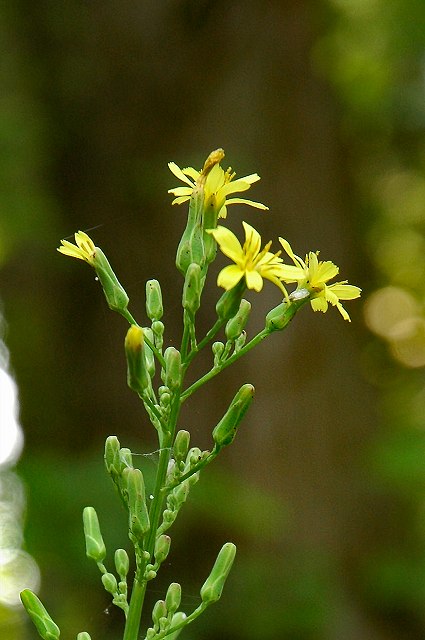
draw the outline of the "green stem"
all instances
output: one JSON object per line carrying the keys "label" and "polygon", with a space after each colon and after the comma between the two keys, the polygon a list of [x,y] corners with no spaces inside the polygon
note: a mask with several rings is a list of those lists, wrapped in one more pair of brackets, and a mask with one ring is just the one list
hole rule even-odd
{"label": "green stem", "polygon": [[215,336],[223,325],[224,325],[225,321],[221,319],[218,319],[213,326],[199,343],[195,349],[191,350],[186,359],[183,360],[183,364],[187,367],[196,355],[209,343]]}
{"label": "green stem", "polygon": [[[180,394],[177,392],[174,399],[169,421],[168,428],[160,442],[161,449],[154,491],[154,497],[149,511],[150,525],[149,535],[145,549],[149,554],[151,560],[154,552],[157,531],[162,512],[164,497],[162,489],[165,483],[167,470],[170,457],[170,448],[172,443],[180,409]],[[123,640],[137,640],[138,636],[144,599],[147,586],[147,582],[143,578],[143,573],[146,562],[144,562],[138,569],[134,580],[128,615],[126,622]]]}
{"label": "green stem", "polygon": [[137,640],[139,631],[141,615],[146,589],[146,581],[140,583],[136,575],[133,584],[129,608],[125,626],[123,640]]}
{"label": "green stem", "polygon": [[182,403],[200,387],[218,374],[253,348],[266,337],[271,333],[269,329],[264,329],[259,333],[249,342],[236,353],[235,353],[222,363],[212,369],[189,387],[182,393],[180,398]]}

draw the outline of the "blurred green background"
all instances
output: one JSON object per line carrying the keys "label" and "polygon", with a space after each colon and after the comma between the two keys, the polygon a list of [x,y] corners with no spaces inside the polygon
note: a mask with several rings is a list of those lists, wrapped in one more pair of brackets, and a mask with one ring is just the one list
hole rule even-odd
{"label": "blurred green background", "polygon": [[[126,543],[125,516],[102,466],[103,442],[110,433],[138,454],[147,477],[155,472],[155,440],[137,400],[126,386],[123,347],[126,323],[108,310],[88,266],[64,258],[55,251],[60,239],[85,229],[105,251],[130,296],[134,316],[144,319],[144,281],[157,277],[163,286],[168,344],[178,339],[180,328],[180,277],[174,269],[175,248],[185,224],[185,207],[171,207],[167,189],[178,185],[166,162],[199,168],[210,151],[223,146],[228,164],[241,176],[257,171],[263,179],[246,196],[269,204],[269,213],[233,206],[227,224],[240,236],[242,219],[252,222],[265,240],[284,235],[299,254],[315,249],[341,266],[341,276],[363,288],[363,299],[348,304],[351,326],[334,310],[323,316],[304,308],[284,334],[277,334],[202,391],[185,412],[181,426],[191,430],[194,445],[210,447],[210,431],[241,383],[253,382],[258,393],[233,446],[204,474],[172,532],[172,554],[153,587],[152,602],[161,597],[170,580],[182,582],[186,611],[196,607],[199,590],[220,546],[229,539],[238,544],[238,557],[221,601],[184,633],[185,640],[215,640],[418,640],[425,637],[425,232],[425,3],[421,0],[132,0],[13,1],[1,4],[0,193],[0,288],[5,340],[18,389],[25,448],[16,468],[26,493],[6,464],[1,475],[2,559],[12,542],[7,532],[7,505],[14,505],[25,538],[14,542],[36,560],[41,576],[40,596],[68,639],[85,629],[95,638],[120,639],[121,612],[110,607],[95,566],[85,558],[80,511],[87,503],[97,508],[110,552]],[[0,636],[12,640],[36,638],[36,632],[10,602],[0,604]],[[279,302],[271,284],[256,296],[250,331],[261,326],[265,311]],[[217,291],[212,278],[199,326],[207,329]],[[200,370],[209,364],[205,353]]]}

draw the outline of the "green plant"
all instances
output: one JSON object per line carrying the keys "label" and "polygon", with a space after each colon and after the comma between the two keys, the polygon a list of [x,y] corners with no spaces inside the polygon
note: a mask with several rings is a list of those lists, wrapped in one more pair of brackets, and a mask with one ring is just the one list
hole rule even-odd
{"label": "green plant", "polygon": [[[220,148],[209,155],[201,171],[192,168],[182,169],[170,162],[170,170],[186,185],[169,190],[175,197],[173,204],[190,203],[187,223],[177,250],[176,265],[182,276],[183,333],[179,350],[171,346],[163,350],[164,335],[162,290],[157,279],[146,282],[146,309],[148,326],[137,323],[128,309],[129,299],[103,252],[85,232],[75,233],[76,244],[63,240],[59,249],[61,253],[84,261],[94,268],[110,308],[123,316],[130,325],[125,338],[128,386],[139,396],[158,437],[159,462],[152,496],[146,496],[143,472],[134,466],[131,450],[122,447],[116,435],[106,438],[104,458],[106,469],[128,513],[128,533],[135,555],[135,575],[129,579],[130,560],[126,550],[117,548],[114,557],[114,573],[104,565],[106,552],[97,515],[93,507],[85,507],[83,514],[86,553],[99,567],[103,588],[112,595],[112,603],[123,610],[125,621],[123,640],[136,640],[139,635],[144,600],[148,584],[154,579],[170,551],[171,539],[168,533],[202,470],[215,459],[222,449],[233,442],[240,423],[254,396],[254,386],[243,383],[222,418],[212,431],[212,449],[203,451],[191,445],[189,432],[178,429],[180,411],[183,403],[212,378],[239,359],[273,333],[284,329],[303,305],[309,301],[314,310],[327,311],[329,304],[337,307],[344,319],[350,320],[340,301],[358,298],[360,288],[342,282],[328,284],[338,273],[338,268],[330,261],[318,261],[318,253],[310,252],[304,260],[294,254],[289,243],[280,237],[280,245],[293,263],[287,266],[280,257],[282,250],[271,253],[271,241],[262,248],[260,234],[244,221],[245,240],[243,246],[231,231],[217,222],[226,219],[228,205],[240,203],[264,210],[264,204],[228,196],[246,190],[260,178],[256,173],[237,180],[231,169],[224,171],[219,165],[225,154]],[[200,589],[200,603],[189,615],[181,610],[181,586],[176,582],[171,583],[163,599],[157,601],[152,610],[152,624],[145,631],[145,640],[173,640],[210,605],[219,599],[234,559],[237,547],[229,541],[222,546],[211,572]],[[220,271],[216,284],[225,290],[216,303],[214,320],[209,331],[200,339],[197,334],[196,319],[210,266],[216,257],[217,247],[233,262]],[[271,281],[278,289],[281,302],[267,313],[263,329],[248,341],[245,330],[252,306],[243,296],[246,289],[261,291],[264,279]],[[61,632],[36,595],[25,589],[20,598],[43,640],[57,640]],[[208,345],[212,350],[212,365],[208,371],[192,384],[186,385],[186,375],[195,357]],[[90,640],[87,631],[77,635],[78,640]],[[296,289],[288,294],[287,283],[296,283]],[[224,341],[216,340],[220,333],[225,335]]]}

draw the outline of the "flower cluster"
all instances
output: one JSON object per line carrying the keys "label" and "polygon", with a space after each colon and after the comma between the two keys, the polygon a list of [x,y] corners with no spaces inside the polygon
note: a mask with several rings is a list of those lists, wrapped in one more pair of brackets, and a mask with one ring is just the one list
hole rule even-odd
{"label": "flower cluster", "polygon": [[[182,169],[173,162],[168,163],[171,172],[186,185],[168,190],[176,197],[171,204],[191,203],[197,197],[201,196],[201,211],[184,235],[184,243],[178,253],[182,262],[187,262],[182,272],[186,273],[189,264],[198,262],[201,266],[214,259],[216,243],[233,264],[223,267],[218,276],[217,284],[228,292],[243,280],[246,287],[258,292],[262,290],[264,278],[269,280],[279,288],[287,301],[308,298],[314,311],[327,312],[329,304],[336,307],[344,319],[350,321],[350,316],[340,302],[357,298],[361,295],[361,289],[345,280],[329,284],[339,274],[339,269],[332,261],[322,261],[318,259],[319,252],[309,252],[304,260],[294,253],[288,241],[280,236],[279,241],[283,250],[294,264],[285,264],[281,256],[282,250],[271,252],[271,241],[262,246],[261,236],[248,222],[242,222],[245,234],[243,246],[232,231],[217,224],[218,218],[227,218],[227,206],[234,204],[245,204],[261,210],[269,209],[264,204],[239,197],[227,198],[233,194],[246,191],[261,178],[255,173],[238,179],[230,167],[225,172],[220,165],[225,153],[221,148],[210,153],[201,171],[190,167]],[[80,231],[75,236],[76,246],[65,240],[61,240],[62,246],[57,250],[66,255],[84,260],[96,268],[96,251],[100,251],[86,233]],[[285,284],[295,283],[298,287],[288,296]],[[214,247],[205,249],[209,242],[214,242]],[[201,229],[201,238],[196,230]]]}

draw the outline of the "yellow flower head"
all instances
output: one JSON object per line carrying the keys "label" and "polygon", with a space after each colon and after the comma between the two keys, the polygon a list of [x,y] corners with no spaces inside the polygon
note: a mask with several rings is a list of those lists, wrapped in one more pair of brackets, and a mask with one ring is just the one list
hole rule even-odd
{"label": "yellow flower head", "polygon": [[94,266],[94,259],[96,251],[96,247],[90,237],[85,233],[79,230],[75,235],[76,246],[66,240],[61,240],[61,245],[57,250],[63,254],[83,260],[92,266]]}
{"label": "yellow flower head", "polygon": [[231,194],[247,191],[253,183],[257,182],[260,178],[257,173],[235,180],[235,174],[230,167],[225,172],[219,164],[224,157],[223,149],[218,149],[209,155],[202,170],[198,171],[191,167],[182,169],[172,161],[168,165],[171,171],[176,177],[189,186],[172,188],[168,192],[176,196],[171,204],[182,204],[190,199],[195,190],[204,189],[204,208],[212,207],[216,212],[219,218],[227,218],[227,205],[239,203],[247,204],[258,209],[269,210],[264,204],[241,198],[226,198]]}
{"label": "yellow flower head", "polygon": [[347,280],[328,285],[327,282],[336,276],[339,272],[339,267],[330,261],[318,261],[318,252],[309,252],[303,260],[294,254],[290,245],[286,240],[280,237],[279,240],[284,250],[293,261],[295,265],[282,265],[282,280],[288,283],[297,281],[298,289],[307,289],[310,293],[310,302],[314,311],[327,312],[329,302],[338,309],[344,319],[350,321],[350,317],[339,300],[350,300],[360,297],[362,291],[359,287],[347,284]]}
{"label": "yellow flower head", "polygon": [[280,281],[282,277],[282,259],[278,257],[280,253],[274,254],[268,251],[272,242],[267,243],[261,250],[261,238],[258,232],[246,222],[242,222],[245,232],[245,241],[243,247],[231,231],[222,226],[206,231],[214,237],[223,253],[236,263],[223,268],[218,276],[217,284],[227,290],[231,289],[244,277],[248,288],[259,292],[263,286],[263,277],[273,282],[286,294],[285,290]]}

